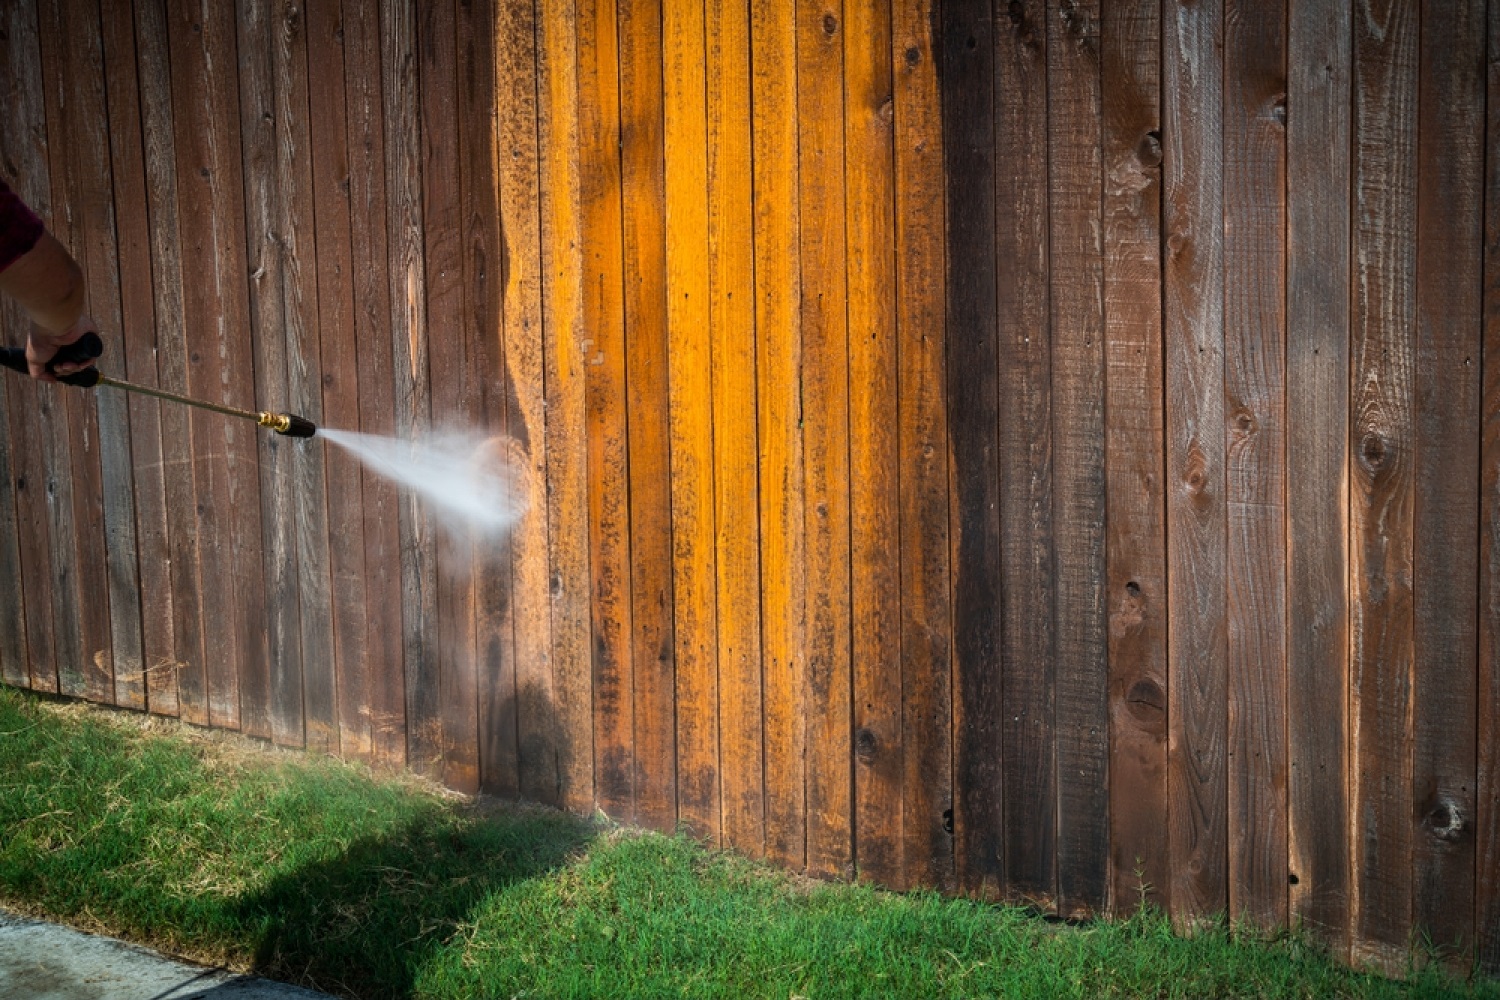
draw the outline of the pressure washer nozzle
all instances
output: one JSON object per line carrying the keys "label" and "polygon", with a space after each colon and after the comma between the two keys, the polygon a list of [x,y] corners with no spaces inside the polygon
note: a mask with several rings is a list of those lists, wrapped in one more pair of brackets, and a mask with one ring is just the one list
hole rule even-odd
{"label": "pressure washer nozzle", "polygon": [[293,414],[262,412],[258,416],[259,425],[273,430],[279,434],[292,437],[311,438],[317,433],[317,426],[305,418]]}

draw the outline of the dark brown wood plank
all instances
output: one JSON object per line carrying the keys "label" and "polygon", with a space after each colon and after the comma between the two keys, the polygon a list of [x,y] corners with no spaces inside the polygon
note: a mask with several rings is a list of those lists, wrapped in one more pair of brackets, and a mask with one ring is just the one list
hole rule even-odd
{"label": "dark brown wood plank", "polygon": [[[110,601],[133,584],[134,568],[122,566],[127,554],[114,553],[121,578],[112,578],[106,554],[105,493],[111,500],[111,525],[134,535],[128,480],[105,479],[102,458],[107,434],[110,448],[129,451],[124,402],[117,394],[72,393],[61,387],[48,387],[56,396],[59,439],[54,452],[53,571],[56,601],[59,682],[63,694],[111,702],[114,692]],[[51,210],[44,215],[50,232],[71,252],[86,275],[86,310],[95,318],[112,356],[120,357],[118,273],[114,265],[114,230],[107,119],[97,4],[38,5],[38,29],[47,124]],[[139,634],[139,598],[127,613],[136,615],[135,634]]]}
{"label": "dark brown wood plank", "polygon": [[542,0],[538,10],[539,119],[538,142],[542,157],[541,206],[541,244],[544,254],[543,317],[546,399],[547,504],[551,607],[553,691],[566,741],[551,748],[558,761],[560,803],[575,810],[592,808],[595,798],[592,699],[592,674],[586,421],[586,359],[582,342],[588,337],[582,324],[582,235],[579,204],[581,175],[578,71],[573,0]]}
{"label": "dark brown wood plank", "polygon": [[1188,929],[1227,910],[1226,655],[1224,360],[1222,177],[1223,10],[1219,0],[1167,8],[1164,30],[1163,87],[1166,387],[1168,570],[1170,756],[1168,766],[1168,818],[1171,853],[1173,922]]}
{"label": "dark brown wood plank", "polygon": [[1105,539],[1105,392],[1100,4],[1094,0],[1061,2],[1048,21],[1048,135],[1052,352],[1052,487],[1055,578],[1056,682],[1057,909],[1075,919],[1103,910],[1108,904],[1108,686]]}
{"label": "dark brown wood plank", "polygon": [[1347,443],[1349,439],[1350,127],[1352,29],[1349,5],[1339,0],[1291,4],[1288,35],[1287,226],[1286,480],[1288,517],[1287,638],[1290,893],[1289,916],[1336,951],[1347,954],[1349,906],[1348,718]]}
{"label": "dark brown wood plank", "polygon": [[[1044,0],[1030,0],[1008,8],[994,25],[994,211],[995,329],[998,372],[996,425],[999,486],[999,578],[1000,650],[998,702],[992,707],[1002,742],[993,750],[1002,766],[1006,890],[1017,898],[1047,909],[1055,907],[1058,824],[1056,733],[1057,639],[1054,513],[1052,336],[1049,288],[1049,30],[1053,19]],[[979,470],[958,469],[956,475],[981,475]]]}
{"label": "dark brown wood plank", "polygon": [[[512,532],[514,633],[516,664],[519,792],[525,798],[556,803],[560,793],[560,762],[570,741],[561,726],[553,692],[548,567],[547,447],[544,387],[541,220],[537,37],[536,8],[533,0],[503,0],[498,11],[496,74],[499,127],[499,183],[504,282],[504,354],[508,395],[506,418],[514,483],[530,499],[528,508]],[[672,695],[670,686],[665,694],[669,714]],[[664,731],[671,733],[670,713]]]}
{"label": "dark brown wood plank", "polygon": [[[393,0],[380,8],[380,35],[382,111],[384,125],[386,232],[395,416],[393,434],[407,441],[428,433],[431,427],[428,344],[428,305],[423,184],[424,137],[418,67],[424,58],[418,47],[417,5],[409,0]],[[409,491],[396,491],[400,535],[401,591],[407,765],[427,775],[441,777],[444,767],[441,672],[437,645],[441,640],[438,613],[438,562],[434,520]]]}
{"label": "dark brown wood plank", "polygon": [[794,869],[802,868],[806,858],[804,689],[805,685],[805,552],[800,380],[801,356],[801,310],[797,135],[796,15],[792,5],[773,0],[753,0],[750,9],[752,148],[754,213],[756,358],[758,386],[763,694],[762,707],[765,746],[766,854],[770,860]]}
{"label": "dark brown wood plank", "polygon": [[1411,928],[1412,846],[1411,684],[1412,680],[1414,447],[1412,410],[1415,320],[1416,168],[1419,27],[1416,5],[1392,0],[1361,0],[1354,10],[1354,192],[1351,375],[1351,723],[1353,730],[1351,807],[1353,960],[1377,964],[1393,972],[1405,963]]}
{"label": "dark brown wood plank", "polygon": [[[505,374],[503,301],[505,266],[498,173],[501,157],[496,54],[496,11],[492,0],[474,0],[458,5],[456,27],[458,46],[458,120],[462,123],[487,122],[488,128],[459,128],[463,212],[464,344],[479,393],[476,421],[489,435],[483,456],[501,475],[510,475],[511,449],[506,437],[508,410]],[[514,797],[519,791],[512,569],[513,557],[508,535],[478,538],[475,548],[475,641],[479,775],[480,787],[490,793]]]}
{"label": "dark brown wood plank", "polygon": [[879,0],[846,0],[844,66],[846,287],[849,334],[849,417],[851,552],[851,592],[854,753],[854,825],[859,876],[893,888],[905,889],[903,814],[905,762],[902,744],[902,697],[899,482],[897,372],[894,192],[894,107],[890,4]]}
{"label": "dark brown wood plank", "polygon": [[[0,611],[0,680],[9,685],[23,688],[29,684],[28,657],[25,629],[25,599],[20,550],[19,524],[14,491],[15,467],[12,461],[9,429],[0,434],[0,577],[9,581],[7,599]],[[0,411],[7,412],[21,405],[20,393],[8,385],[16,380],[0,380]],[[9,329],[21,321],[21,310],[9,303],[0,319]]]}
{"label": "dark brown wood plank", "polygon": [[1417,150],[1416,335],[1414,387],[1413,650],[1413,815],[1417,817],[1413,848],[1412,917],[1417,931],[1465,972],[1472,966],[1475,853],[1474,828],[1478,725],[1476,691],[1477,638],[1478,506],[1482,424],[1480,369],[1482,325],[1485,3],[1472,1],[1422,8]]}
{"label": "dark brown wood plank", "polygon": [[1161,209],[1160,5],[1149,0],[1105,4],[1101,37],[1104,204],[1104,293],[1106,328],[1105,430],[1107,485],[1106,535],[1110,728],[1109,795],[1111,902],[1115,913],[1128,913],[1144,902],[1168,910],[1170,879],[1167,828],[1167,668],[1164,386],[1161,290]]}
{"label": "dark brown wood plank", "polygon": [[[106,0],[101,5],[101,27],[104,50],[121,306],[121,344],[125,377],[142,385],[158,385],[157,345],[144,133],[133,5],[125,0]],[[146,398],[125,397],[130,433],[125,475],[132,486],[136,526],[128,563],[132,576],[137,574],[136,615],[111,616],[115,632],[115,704],[138,709],[147,709],[153,673],[159,673],[174,660],[173,608],[160,405]],[[128,630],[129,623],[140,621],[139,650]],[[164,700],[175,703],[175,691]]]}
{"label": "dark brown wood plank", "polygon": [[1475,956],[1477,968],[1492,976],[1500,976],[1500,811],[1493,804],[1500,801],[1500,4],[1488,4],[1485,207],[1483,353],[1483,425],[1481,490],[1480,561],[1479,675],[1477,688],[1479,767],[1475,792],[1476,814]]}
{"label": "dark brown wood plank", "polygon": [[[50,538],[45,501],[47,477],[38,445],[41,433],[38,408],[38,386],[6,374],[3,400],[7,464],[1,504],[14,504],[14,548],[12,585],[15,598],[7,603],[5,649],[6,679],[42,691],[57,691],[57,671],[53,645],[51,595],[48,577]],[[7,183],[26,203],[41,208],[49,182],[45,157],[46,133],[35,6],[27,2],[0,6],[0,157],[5,165]],[[8,298],[0,302],[0,318],[5,324],[7,346],[21,346],[30,321],[18,304]],[[10,661],[20,655],[18,666]]]}
{"label": "dark brown wood plank", "polygon": [[[338,3],[323,0],[306,5],[306,19],[309,129],[320,138],[310,149],[313,199],[317,325],[323,374],[320,403],[321,421],[331,428],[359,428],[360,387],[358,358],[366,343],[356,338],[356,322],[351,163],[346,117],[348,113],[345,17]],[[315,717],[314,702],[310,696],[305,726],[309,746],[336,747],[347,759],[373,760],[369,713],[368,675],[371,670],[391,669],[388,664],[371,664],[366,618],[372,613],[367,601],[362,474],[358,460],[340,449],[324,448],[332,623],[330,658],[325,667],[303,659],[304,677],[325,676],[334,683],[316,701],[335,711],[330,717]]]}
{"label": "dark brown wood plank", "polygon": [[623,307],[618,44],[614,0],[578,0],[576,11],[580,177],[579,206],[583,238],[582,314],[584,335],[578,346],[584,364],[587,434],[592,643],[595,796],[607,813],[627,818],[634,812],[633,713],[629,460],[626,420],[626,354]]}
{"label": "dark brown wood plank", "polygon": [[[188,352],[185,339],[175,131],[167,13],[162,0],[142,0],[134,4],[137,72],[140,90],[150,241],[157,378],[162,387],[182,394],[187,391]],[[158,406],[166,509],[172,646],[169,658],[152,663],[147,678],[150,711],[206,722],[207,714],[197,536],[197,489],[193,473],[191,409],[167,404]]]}
{"label": "dark brown wood plank", "polygon": [[943,107],[947,258],[947,328],[964,334],[948,338],[947,372],[950,449],[950,535],[953,607],[954,829],[958,886],[989,899],[1007,886],[1008,847],[1003,808],[1008,794],[1001,747],[1002,651],[999,497],[998,410],[996,139],[997,54],[1006,25],[993,25],[987,3],[943,3],[940,74]]}
{"label": "dark brown wood plank", "polygon": [[764,755],[762,729],[759,501],[757,476],[756,337],[753,303],[753,234],[750,116],[749,20],[746,4],[711,4],[706,13],[708,102],[710,305],[714,405],[716,413],[736,415],[714,423],[718,587],[720,760],[724,842],[754,858],[764,854]]}
{"label": "dark brown wood plank", "polygon": [[[1495,359],[1500,356],[1500,4],[1488,5],[1486,137],[1483,366],[1484,412],[1481,491],[1479,675],[1478,695],[1479,715],[1479,770],[1475,799],[1479,804],[1500,801],[1500,625],[1500,450],[1500,365]],[[1476,874],[1476,961],[1479,968],[1491,975],[1500,975],[1500,809],[1481,807],[1477,815]]]}
{"label": "dark brown wood plank", "polygon": [[946,384],[944,151],[933,5],[926,0],[901,0],[893,9],[896,289],[900,487],[902,714],[904,867],[908,883],[950,889],[954,883],[950,578],[947,420],[944,403]]}
{"label": "dark brown wood plank", "polygon": [[[396,424],[394,358],[385,163],[384,117],[378,12],[371,4],[352,0],[343,7],[345,126],[347,139],[352,292],[358,408],[356,427],[366,433],[392,435]],[[363,521],[353,523],[363,541],[364,655],[357,664],[341,658],[338,665],[339,742],[342,752],[358,754],[365,749],[378,762],[401,767],[407,759],[403,630],[394,624],[403,618],[399,502],[395,486],[379,475],[362,475]],[[326,368],[333,373],[352,362],[349,357],[329,359],[327,353],[340,345],[336,329],[324,343]]]}
{"label": "dark brown wood plank", "polygon": [[[463,265],[464,229],[458,107],[458,66],[455,4],[450,0],[416,5],[421,154],[421,224],[425,273],[425,329],[440,335],[425,338],[432,427],[476,427],[482,402],[482,369],[476,368],[469,319],[471,300]],[[476,645],[476,594],[478,560],[474,539],[462,526],[442,523],[426,512],[426,523],[435,527],[437,616],[430,633],[411,637],[428,643],[435,657],[436,704],[441,778],[444,784],[470,793],[478,789],[478,706]],[[416,405],[423,406],[421,385],[417,387]]]}
{"label": "dark brown wood plank", "polygon": [[1279,2],[1228,0],[1225,14],[1224,171],[1225,373],[1228,630],[1228,733],[1229,906],[1231,918],[1268,931],[1284,925],[1288,910],[1286,654],[1285,359],[1285,230],[1286,5]]}
{"label": "dark brown wood plank", "polygon": [[634,818],[639,825],[670,832],[676,824],[676,796],[673,699],[674,678],[670,438],[665,241],[666,196],[665,190],[662,3],[658,0],[624,0],[618,3],[624,313],[627,357],[626,402],[629,437],[631,596],[633,705]]}
{"label": "dark brown wood plank", "polygon": [[[249,327],[244,208],[238,118],[239,107],[233,13],[225,7],[199,8],[174,0],[169,5],[170,58],[174,112],[179,236],[185,252],[183,295],[187,392],[196,397],[247,409],[254,406]],[[241,676],[254,677],[264,668],[268,653],[261,561],[260,504],[254,426],[196,410],[191,419],[197,501],[197,532],[208,718],[197,720],[228,729],[239,727]]]}
{"label": "dark brown wood plank", "polygon": [[806,601],[806,803],[808,872],[825,877],[848,876],[853,862],[850,685],[851,657],[848,350],[846,276],[844,107],[828,97],[842,91],[844,31],[841,2],[806,5],[798,12],[797,25],[801,285],[805,292],[801,299],[805,557],[807,578],[818,582]]}

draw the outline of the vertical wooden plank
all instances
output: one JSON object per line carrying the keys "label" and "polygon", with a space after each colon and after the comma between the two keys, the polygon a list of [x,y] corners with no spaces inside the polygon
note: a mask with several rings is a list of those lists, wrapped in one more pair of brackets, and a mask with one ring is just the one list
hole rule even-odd
{"label": "vertical wooden plank", "polygon": [[1487,94],[1485,203],[1483,372],[1484,388],[1480,563],[1481,568],[1478,701],[1479,771],[1477,784],[1476,953],[1478,967],[1492,975],[1500,975],[1500,810],[1491,805],[1500,799],[1500,700],[1500,668],[1496,668],[1500,647],[1500,451],[1500,365],[1493,360],[1500,356],[1500,242],[1500,5],[1489,3],[1487,33]]}
{"label": "vertical wooden plank", "polygon": [[[110,463],[113,475],[106,479],[103,461],[106,437],[111,450],[129,451],[124,401],[115,394],[81,394],[52,387],[61,420],[52,431],[63,438],[54,453],[60,464],[51,466],[55,488],[53,570],[56,597],[59,683],[64,694],[110,702],[114,693],[111,600],[121,602],[120,614],[134,616],[134,643],[139,644],[139,606],[133,562],[134,515],[129,495],[128,464]],[[46,219],[50,232],[69,249],[82,268],[87,288],[86,309],[99,325],[112,356],[120,357],[118,274],[114,264],[114,222],[98,5],[40,5],[38,9],[44,103],[48,124],[52,205]],[[126,534],[106,530],[106,495],[112,508],[108,527]],[[130,552],[117,551],[121,540],[130,542]],[[118,573],[112,576],[106,547]]]}
{"label": "vertical wooden plank", "polygon": [[843,92],[843,9],[840,1],[801,6],[797,22],[801,295],[805,559],[808,579],[820,582],[806,604],[806,779],[807,869],[817,876],[846,876],[853,861],[850,686],[851,657],[848,350],[846,276],[844,102],[829,97]]}
{"label": "vertical wooden plank", "polygon": [[560,803],[574,810],[591,808],[595,800],[593,739],[588,499],[584,338],[582,319],[582,237],[580,213],[580,125],[578,114],[579,71],[573,27],[573,0],[544,0],[538,12],[539,120],[538,146],[542,151],[542,245],[544,249],[543,314],[545,355],[548,542],[550,547],[553,685],[563,729],[571,745],[560,765]]}
{"label": "vertical wooden plank", "polygon": [[1105,456],[1107,475],[1106,537],[1110,727],[1109,800],[1111,903],[1116,913],[1130,913],[1140,902],[1169,909],[1170,878],[1167,827],[1167,729],[1165,463],[1161,281],[1161,165],[1160,100],[1161,8],[1152,0],[1104,4],[1102,32],[1102,109],[1104,136],[1104,309],[1106,325]]}
{"label": "vertical wooden plank", "polygon": [[707,166],[706,47],[702,6],[690,0],[669,0],[663,11],[667,266],[675,647],[677,716],[678,822],[695,836],[713,842],[720,836],[716,534],[715,530],[712,371],[709,313]]}
{"label": "vertical wooden plank", "polygon": [[[943,107],[947,258],[947,328],[956,334],[947,340],[948,418],[950,441],[950,536],[953,607],[954,827],[957,880],[963,890],[989,898],[998,895],[1008,882],[1005,810],[1009,772],[1002,768],[1001,528],[999,519],[997,265],[996,156],[1000,37],[1018,24],[994,25],[988,3],[942,3],[940,74]],[[1050,818],[1036,815],[1032,821],[1046,824]]]}
{"label": "vertical wooden plank", "polygon": [[1286,6],[1278,2],[1228,0],[1225,13],[1224,134],[1224,278],[1227,564],[1229,909],[1232,918],[1269,931],[1285,924],[1288,908],[1286,693],[1285,324],[1285,215]]}
{"label": "vertical wooden plank", "polygon": [[[22,635],[24,661],[15,679],[37,690],[55,692],[58,684],[52,629],[51,591],[47,578],[51,538],[46,513],[47,474],[42,463],[38,394],[42,387],[20,379],[6,378],[3,400],[10,466],[3,490],[15,503],[17,574],[11,578],[19,600],[12,604]],[[0,6],[0,122],[0,155],[7,166],[7,182],[26,203],[40,209],[48,183],[45,155],[47,133],[40,78],[40,57],[35,6],[27,2]],[[0,314],[7,330],[25,331],[29,322],[22,308],[8,299],[0,302]]]}
{"label": "vertical wooden plank", "polygon": [[495,71],[500,137],[498,160],[504,264],[504,355],[510,391],[506,424],[512,441],[511,472],[529,500],[528,508],[512,532],[514,632],[516,663],[519,791],[524,798],[556,803],[559,799],[561,764],[568,742],[558,723],[550,650],[548,555],[547,439],[545,425],[542,293],[543,252],[541,243],[537,20],[534,0],[501,0],[496,28]]}
{"label": "vertical wooden plank", "polygon": [[[193,271],[183,281],[183,312],[187,354],[186,389],[193,396],[243,408],[253,407],[253,372],[248,332],[245,241],[233,11],[224,6],[197,7],[181,0],[169,4],[170,59],[174,110],[179,236]],[[262,580],[259,484],[255,458],[255,427],[210,413],[195,413],[191,416],[203,631],[208,723],[223,728],[239,728],[241,677],[258,678],[269,656]]]}
{"label": "vertical wooden plank", "polygon": [[[457,27],[459,58],[459,122],[487,122],[487,128],[463,127],[458,131],[462,162],[463,246],[466,339],[473,369],[480,380],[479,422],[490,435],[488,459],[509,476],[513,449],[507,439],[508,403],[505,373],[503,296],[506,264],[502,232],[499,178],[501,133],[496,78],[497,11],[492,0],[473,0],[459,5]],[[475,648],[478,704],[477,717],[480,788],[495,794],[515,797],[519,790],[515,652],[511,545],[509,535],[476,542]]]}
{"label": "vertical wooden plank", "polygon": [[1168,813],[1172,874],[1171,901],[1174,923],[1186,929],[1227,910],[1226,690],[1224,362],[1222,169],[1223,9],[1219,0],[1169,6],[1164,27],[1164,179],[1167,484],[1168,568],[1170,751],[1168,770]]}
{"label": "vertical wooden plank", "polygon": [[1479,371],[1482,325],[1485,3],[1470,2],[1423,6],[1421,29],[1416,256],[1416,303],[1413,556],[1413,814],[1417,819],[1413,845],[1412,917],[1419,932],[1468,971],[1473,943],[1474,826],[1478,723],[1476,698],[1477,546],[1481,408]]}
{"label": "vertical wooden plank", "polygon": [[[140,88],[150,245],[156,343],[153,350],[159,384],[170,391],[187,392],[188,351],[186,347],[175,132],[168,18],[163,0],[142,0],[134,4],[137,72]],[[172,649],[168,660],[153,662],[146,678],[150,710],[201,723],[207,720],[197,531],[197,488],[192,457],[192,411],[187,407],[166,405],[159,408],[167,525]]]}
{"label": "vertical wooden plank", "polygon": [[[25,599],[20,550],[19,522],[15,500],[15,466],[12,461],[10,437],[7,429],[0,433],[0,577],[9,581],[7,599],[4,607],[0,609],[0,681],[16,687],[26,687],[29,682],[25,621]],[[6,411],[20,404],[19,393],[7,390],[7,383],[15,381],[8,379],[0,383],[0,408]],[[0,314],[7,325],[20,321],[19,308],[11,308]]]}
{"label": "vertical wooden plank", "polygon": [[1491,976],[1500,976],[1500,809],[1494,804],[1500,801],[1500,4],[1488,3],[1485,198],[1483,370],[1483,428],[1481,492],[1479,674],[1477,691],[1479,767],[1475,793],[1477,841],[1475,920],[1477,967]]}
{"label": "vertical wooden plank", "polygon": [[714,431],[718,587],[720,766],[724,843],[757,858],[765,849],[761,661],[759,497],[757,478],[756,344],[750,124],[749,5],[725,1],[708,5],[705,28],[707,37],[710,321],[712,333],[712,389],[716,415]]}
{"label": "vertical wooden plank", "polygon": [[[407,441],[429,432],[431,426],[429,376],[423,182],[423,121],[418,66],[426,61],[417,44],[417,4],[407,0],[391,0],[381,6],[379,50],[381,54],[386,188],[388,271],[395,418],[394,433]],[[410,492],[398,492],[402,593],[407,764],[425,775],[441,776],[443,769],[442,681],[436,645],[439,641],[437,559],[433,520]]]}
{"label": "vertical wooden plank", "polygon": [[847,0],[844,13],[844,103],[848,321],[852,659],[854,750],[854,823],[859,875],[892,888],[904,888],[902,701],[899,480],[897,377],[893,122],[895,114],[891,52],[891,4],[885,0]]}
{"label": "vertical wooden plank", "polygon": [[933,6],[926,0],[898,0],[893,11],[896,296],[900,518],[902,708],[904,869],[908,883],[951,889],[954,879],[951,654],[951,596],[949,590],[949,475],[945,397],[946,389],[944,141]]}
{"label": "vertical wooden plank", "polygon": [[1105,357],[1104,348],[1100,5],[1092,0],[1062,0],[1048,19],[1048,142],[1051,226],[1049,250],[1053,365],[1053,513],[1056,643],[1056,773],[1058,806],[1057,887],[1059,912],[1080,918],[1107,906],[1109,873],[1108,778],[1108,674],[1105,589]]}
{"label": "vertical wooden plank", "polygon": [[[428,386],[416,385],[416,406],[430,406],[433,428],[475,426],[482,400],[480,374],[475,368],[468,319],[470,296],[464,281],[456,26],[456,4],[451,0],[416,5],[421,164],[420,168],[422,257],[424,264],[424,328],[441,332],[424,340],[428,358]],[[436,553],[436,618],[429,623],[432,632],[411,636],[409,641],[426,643],[435,668],[435,751],[442,783],[469,793],[478,790],[475,555],[473,539],[426,514],[423,520],[437,530],[430,542]]]}
{"label": "vertical wooden plank", "polygon": [[999,538],[998,589],[1001,640],[996,704],[973,707],[977,713],[993,712],[1000,739],[997,758],[1002,764],[1005,866],[1008,892],[1047,909],[1055,905],[1058,821],[1056,731],[1057,640],[1053,460],[1052,339],[1049,290],[1049,218],[1048,53],[1051,16],[1044,0],[1031,0],[1012,7],[994,25],[994,231],[995,318],[987,323],[994,331],[998,368],[993,392],[997,394],[994,449],[998,467]]}
{"label": "vertical wooden plank", "polygon": [[1349,399],[1351,13],[1348,4],[1336,1],[1290,4],[1288,37],[1287,216],[1286,486],[1287,490],[1287,643],[1290,891],[1289,916],[1336,950],[1346,952],[1349,914],[1348,755],[1347,455]]}
{"label": "vertical wooden plank", "polygon": [[1415,307],[1413,250],[1416,238],[1416,131],[1419,27],[1416,5],[1398,0],[1360,0],[1354,14],[1354,195],[1351,378],[1351,716],[1353,747],[1350,831],[1353,842],[1353,959],[1397,970],[1406,960],[1411,924],[1413,822],[1411,814],[1412,763],[1408,738],[1412,725],[1414,429],[1412,409]]}
{"label": "vertical wooden plank", "polygon": [[[117,254],[121,293],[121,339],[125,377],[142,385],[158,385],[156,321],[153,297],[153,269],[142,107],[133,6],[124,0],[109,0],[101,5],[114,203],[117,227]],[[116,704],[137,709],[148,708],[148,694],[174,659],[173,603],[160,404],[145,398],[125,397],[131,431],[126,475],[132,482],[136,518],[134,545],[129,564],[139,574],[137,600],[141,632],[138,656],[121,628],[138,619],[130,614],[115,618]],[[164,701],[175,703],[175,690]]]}
{"label": "vertical wooden plank", "polygon": [[[392,435],[396,426],[393,314],[388,231],[389,205],[387,190],[379,10],[373,5],[353,0],[343,6],[345,113],[349,167],[350,229],[359,429],[367,433]],[[339,735],[341,751],[358,753],[365,746],[376,761],[399,767],[407,761],[404,632],[394,625],[403,618],[403,563],[398,495],[393,485],[378,475],[362,476],[363,522],[352,525],[364,542],[365,655],[357,664],[340,660],[338,677]],[[332,350],[340,344],[336,330],[324,345]]]}
{"label": "vertical wooden plank", "polygon": [[766,851],[769,860],[797,870],[806,863],[804,682],[805,678],[805,552],[800,380],[801,360],[800,216],[798,199],[796,14],[793,5],[771,0],[753,0],[750,10],[752,149],[754,217],[756,358],[760,500],[761,584]]}
{"label": "vertical wooden plank", "polygon": [[[366,342],[356,338],[352,201],[353,183],[346,116],[352,118],[346,85],[346,24],[339,3],[323,0],[306,5],[309,129],[320,138],[310,149],[316,249],[317,322],[322,368],[321,415],[328,428],[358,428],[360,407],[359,356]],[[325,676],[333,683],[325,698],[334,715],[314,720],[311,698],[305,726],[309,746],[335,747],[348,758],[366,761],[374,759],[369,722],[368,671],[390,669],[389,664],[372,664],[366,617],[379,614],[367,604],[362,473],[358,460],[343,450],[324,447],[332,622],[332,649]],[[304,677],[311,678],[319,666],[304,658]]]}
{"label": "vertical wooden plank", "polygon": [[583,240],[582,319],[586,338],[577,344],[584,364],[587,434],[591,602],[593,631],[592,663],[595,794],[599,805],[612,815],[627,817],[633,814],[633,691],[631,646],[630,507],[626,410],[626,354],[623,311],[618,44],[614,0],[579,0],[576,16],[578,73],[579,203]]}
{"label": "vertical wooden plank", "polygon": [[658,0],[624,0],[618,4],[624,309],[628,375],[626,387],[630,515],[634,815],[637,823],[662,831],[673,830],[676,820],[671,493],[666,277],[662,3]]}

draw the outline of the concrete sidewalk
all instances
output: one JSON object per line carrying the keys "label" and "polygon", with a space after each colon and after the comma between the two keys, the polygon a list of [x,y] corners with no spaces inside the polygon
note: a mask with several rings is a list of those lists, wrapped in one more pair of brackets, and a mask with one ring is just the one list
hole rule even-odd
{"label": "concrete sidewalk", "polygon": [[263,979],[182,963],[141,947],[0,911],[0,1000],[327,1000],[327,995]]}

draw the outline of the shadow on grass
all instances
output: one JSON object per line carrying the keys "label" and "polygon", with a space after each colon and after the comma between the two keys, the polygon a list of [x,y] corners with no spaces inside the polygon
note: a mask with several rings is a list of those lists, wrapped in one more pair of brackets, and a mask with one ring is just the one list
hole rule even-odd
{"label": "shadow on grass", "polygon": [[338,857],[296,868],[239,901],[236,916],[257,931],[254,970],[261,975],[358,998],[397,998],[410,996],[414,978],[431,957],[458,933],[471,913],[489,894],[521,881],[541,876],[567,863],[594,837],[594,827],[585,820],[538,808],[494,806],[467,814],[424,817],[391,835],[356,841]]}

